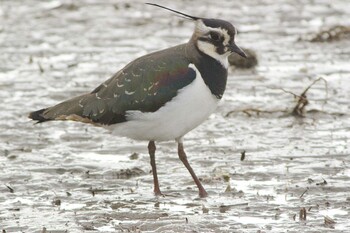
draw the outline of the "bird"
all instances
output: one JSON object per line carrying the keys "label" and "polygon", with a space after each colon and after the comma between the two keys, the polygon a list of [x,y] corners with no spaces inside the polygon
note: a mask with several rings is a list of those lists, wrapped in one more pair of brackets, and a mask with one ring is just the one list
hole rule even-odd
{"label": "bird", "polygon": [[247,57],[243,50],[235,44],[237,30],[231,23],[222,19],[197,17],[160,5],[152,3],[145,3],[149,5],[165,9],[194,22],[194,31],[188,42],[142,56],[129,63],[96,88],[91,92],[64,101],[56,105],[31,112],[28,117],[39,123],[54,121],[76,121],[107,128],[115,135],[148,142],[148,150],[153,178],[153,191],[156,196],[163,195],[159,186],[155,156],[157,142],[176,140],[178,156],[191,175],[198,189],[199,198],[206,198],[208,194],[189,163],[184,148],[183,139],[185,135],[205,121],[215,110],[225,91],[228,73],[228,55],[236,53],[243,57]]}

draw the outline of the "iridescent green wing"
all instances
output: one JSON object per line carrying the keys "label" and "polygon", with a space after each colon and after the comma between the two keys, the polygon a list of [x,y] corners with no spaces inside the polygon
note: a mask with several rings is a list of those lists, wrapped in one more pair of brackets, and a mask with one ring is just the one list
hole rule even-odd
{"label": "iridescent green wing", "polygon": [[175,47],[172,54],[169,57],[169,50],[159,52],[142,57],[131,63],[97,88],[87,98],[80,100],[80,106],[84,107],[81,116],[91,119],[94,122],[108,125],[126,121],[126,116],[128,111],[154,112],[156,111],[177,95],[178,91],[188,85],[195,79],[196,73],[193,69],[188,67],[190,63],[182,54],[180,49]]}

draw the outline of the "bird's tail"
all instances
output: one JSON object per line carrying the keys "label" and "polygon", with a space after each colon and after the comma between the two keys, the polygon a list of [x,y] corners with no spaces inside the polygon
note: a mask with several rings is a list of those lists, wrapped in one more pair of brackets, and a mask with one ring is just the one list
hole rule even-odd
{"label": "bird's tail", "polygon": [[58,104],[54,106],[47,108],[41,109],[30,113],[28,117],[32,119],[37,121],[37,123],[40,123],[48,121],[57,120],[70,120],[86,122],[91,120],[83,116],[83,109],[81,106],[81,102],[89,98],[89,95],[82,95]]}
{"label": "bird's tail", "polygon": [[47,109],[48,108],[43,108],[45,109],[38,110],[30,113],[28,117],[33,120],[37,121],[37,123],[41,123],[47,121],[52,120],[54,119],[46,118],[44,114],[44,113]]}

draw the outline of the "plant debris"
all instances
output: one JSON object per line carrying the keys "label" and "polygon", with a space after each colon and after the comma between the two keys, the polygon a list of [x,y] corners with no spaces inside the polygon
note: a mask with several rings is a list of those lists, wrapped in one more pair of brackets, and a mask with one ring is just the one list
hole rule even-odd
{"label": "plant debris", "polygon": [[324,30],[323,30],[311,36],[311,38],[307,39],[308,41],[313,42],[329,42],[338,41],[344,39],[349,39],[350,37],[350,26],[338,25],[337,25]]}
{"label": "plant debris", "polygon": [[[326,98],[326,102],[328,98],[328,87],[327,80],[321,77],[319,77],[319,78],[313,81],[310,85],[306,87],[304,91],[299,95],[296,94],[283,88],[281,88],[282,91],[289,94],[292,94],[297,101],[297,103],[294,107],[291,113],[294,116],[301,117],[305,117],[305,108],[309,103],[309,101],[306,94],[314,84],[322,80],[325,84]],[[233,110],[228,112],[224,117],[228,117],[232,114],[238,112],[242,112],[251,117],[253,112],[258,116],[262,113],[272,114],[275,113],[288,113],[289,111],[288,109],[284,110],[263,110],[252,108],[246,108],[248,109],[238,110]]]}
{"label": "plant debris", "polygon": [[299,216],[299,220],[304,221],[306,221],[307,216],[307,212],[305,207],[304,207],[300,209]]}
{"label": "plant debris", "polygon": [[40,73],[44,73],[45,70],[43,68],[40,62],[37,62],[37,63]]}
{"label": "plant debris", "polygon": [[108,192],[113,190],[110,189],[99,189],[95,188],[94,190],[91,186],[88,191],[93,195],[91,196],[95,196],[97,193]]}
{"label": "plant debris", "polygon": [[203,213],[209,213],[209,208],[208,208],[203,205],[202,208]]}
{"label": "plant debris", "polygon": [[130,160],[137,160],[139,158],[139,154],[138,153],[134,153],[129,156]]}
{"label": "plant debris", "polygon": [[220,206],[219,207],[219,211],[220,213],[224,213],[231,209],[233,207],[229,205],[222,205]]}
{"label": "plant debris", "polygon": [[4,185],[9,189],[10,193],[14,193],[14,189],[11,187],[7,185]]}
{"label": "plant debris", "polygon": [[309,104],[309,100],[307,98],[306,94],[311,87],[316,83],[322,80],[325,84],[326,94],[326,101],[328,98],[328,86],[327,81],[323,78],[321,77],[315,80],[307,87],[305,89],[300,95],[298,95],[292,92],[284,90],[283,88],[281,89],[285,92],[291,94],[297,99],[297,103],[293,109],[292,111],[292,115],[302,117],[306,116],[305,115],[305,107]]}
{"label": "plant debris", "polygon": [[242,48],[242,50],[246,53],[247,57],[248,58],[244,58],[239,55],[235,53],[232,53],[230,56],[229,54],[228,60],[229,64],[238,68],[247,69],[255,67],[258,63],[257,55],[256,54],[252,49]]}
{"label": "plant debris", "polygon": [[316,183],[316,185],[327,185],[327,181],[324,179],[323,178],[323,182]]}
{"label": "plant debris", "polygon": [[275,113],[284,112],[284,110],[280,111],[282,110],[273,110],[271,111],[267,110],[263,110],[252,108],[245,108],[247,109],[239,110],[233,110],[228,112],[225,116],[226,117],[228,117],[233,114],[237,112],[242,112],[244,113],[249,117],[253,116],[253,112],[254,114],[255,112],[256,116],[260,116],[263,113],[271,114]]}
{"label": "plant debris", "polygon": [[301,198],[307,193],[308,189],[308,188],[300,195],[300,199]]}
{"label": "plant debris", "polygon": [[244,161],[246,153],[245,149],[244,151],[241,152],[241,156],[240,160],[243,161]]}
{"label": "plant debris", "polygon": [[336,223],[332,218],[328,216],[324,216],[324,224],[327,226],[331,226],[335,224]]}
{"label": "plant debris", "polygon": [[53,202],[54,205],[57,206],[61,206],[61,200],[59,199],[55,199]]}

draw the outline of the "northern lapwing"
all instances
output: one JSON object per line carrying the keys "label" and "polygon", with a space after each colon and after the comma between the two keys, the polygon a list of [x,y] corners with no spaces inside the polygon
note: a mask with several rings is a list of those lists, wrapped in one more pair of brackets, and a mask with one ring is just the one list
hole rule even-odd
{"label": "northern lapwing", "polygon": [[137,140],[148,140],[148,148],[153,175],[155,195],[162,195],[159,186],[155,158],[156,147],[154,142],[174,140],[178,143],[178,156],[191,175],[199,190],[199,197],[206,197],[207,193],[190,165],[184,150],[183,141],[184,135],[195,128],[208,118],[210,114],[214,112],[225,91],[227,79],[228,57],[231,53],[236,53],[246,58],[245,54],[235,43],[236,29],[232,24],[224,20],[192,16],[157,4],[147,3],[176,13],[194,21],[195,25],[194,33],[187,43],[145,55],[131,62],[91,92],[62,102],[54,106],[31,112],[28,117],[40,123],[53,120],[76,121],[106,127],[112,130],[115,134]]}

